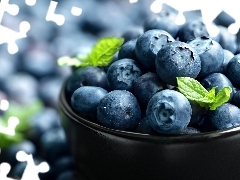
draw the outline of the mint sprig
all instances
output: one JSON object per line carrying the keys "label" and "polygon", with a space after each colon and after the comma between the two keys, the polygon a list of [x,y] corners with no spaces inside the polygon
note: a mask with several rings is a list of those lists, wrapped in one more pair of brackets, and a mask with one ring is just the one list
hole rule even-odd
{"label": "mint sprig", "polygon": [[57,61],[59,66],[66,66],[64,65],[71,66],[79,67],[94,66],[107,66],[112,60],[114,55],[120,48],[124,41],[124,39],[123,38],[111,37],[100,38],[99,40],[94,46],[91,51],[87,56],[82,56],[84,55],[79,54],[76,56],[75,57],[65,56],[60,57]]}
{"label": "mint sprig", "polygon": [[179,91],[183,94],[190,100],[195,101],[202,107],[209,108],[210,110],[214,110],[218,107],[222,105],[224,103],[228,101],[230,97],[230,93],[232,92],[232,88],[228,86],[223,88],[216,94],[216,87],[214,87],[209,91],[208,91],[196,80],[192,78],[188,77],[177,77],[177,82]]}
{"label": "mint sprig", "polygon": [[25,136],[26,133],[29,128],[30,117],[41,110],[44,106],[42,102],[39,100],[37,100],[32,103],[28,105],[23,106],[19,104],[13,103],[15,102],[10,102],[10,106],[9,107],[2,117],[0,119],[0,126],[4,127],[8,127],[8,122],[9,118],[13,117],[17,117],[19,119],[19,123],[17,125],[15,129],[15,135],[11,135],[3,133],[0,132],[0,148],[6,148],[10,146],[11,144],[20,142],[24,140]]}

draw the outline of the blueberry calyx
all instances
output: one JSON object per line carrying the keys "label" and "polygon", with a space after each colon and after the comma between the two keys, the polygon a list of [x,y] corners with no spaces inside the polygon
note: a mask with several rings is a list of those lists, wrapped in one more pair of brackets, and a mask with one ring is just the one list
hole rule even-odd
{"label": "blueberry calyx", "polygon": [[161,123],[159,120],[158,124],[161,126],[168,125],[166,124],[171,124],[175,118],[174,111],[174,107],[172,107],[169,103],[165,102],[162,102],[158,104],[154,107],[154,119],[161,119]]}

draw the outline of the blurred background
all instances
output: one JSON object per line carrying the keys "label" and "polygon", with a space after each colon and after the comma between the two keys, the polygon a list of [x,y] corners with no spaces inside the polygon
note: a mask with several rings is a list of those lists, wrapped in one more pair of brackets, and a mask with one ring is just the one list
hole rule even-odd
{"label": "blurred background", "polygon": [[[224,29],[213,31],[214,35],[224,32],[228,34],[235,46],[235,49],[228,49],[235,54],[239,53],[239,22],[237,18],[238,14],[232,10],[229,14],[229,9],[223,10],[222,6],[213,11],[210,4],[204,7],[197,4],[202,8],[197,9],[197,5],[188,1],[184,2],[184,6],[180,5],[179,1],[168,1],[146,0],[57,0],[53,1],[47,0],[42,0],[32,1],[33,7],[26,4],[31,4],[31,1],[19,0],[0,0],[2,8],[2,2],[8,2],[19,6],[19,10],[18,14],[13,16],[9,12],[5,12],[1,18],[0,35],[3,38],[9,36],[10,39],[16,33],[22,31],[20,24],[23,21],[29,22],[30,28],[25,37],[16,40],[17,49],[13,44],[0,42],[0,145],[1,152],[0,157],[0,162],[7,162],[12,166],[9,176],[20,179],[26,166],[26,162],[18,162],[16,159],[16,153],[22,150],[29,154],[33,155],[35,163],[38,164],[44,161],[49,164],[50,170],[46,173],[40,173],[39,176],[42,180],[53,179],[86,179],[83,172],[74,172],[74,162],[69,151],[64,132],[60,123],[60,116],[58,112],[58,98],[61,87],[64,81],[71,73],[71,68],[66,66],[59,67],[56,60],[63,55],[73,55],[77,53],[87,53],[100,37],[111,36],[124,37],[125,41],[137,37],[144,32],[143,25],[145,18],[155,15],[163,17],[172,18],[180,26],[186,22],[202,16],[205,18],[205,22]],[[78,11],[74,14],[71,7],[75,7]],[[56,5],[55,11],[49,9]]]}

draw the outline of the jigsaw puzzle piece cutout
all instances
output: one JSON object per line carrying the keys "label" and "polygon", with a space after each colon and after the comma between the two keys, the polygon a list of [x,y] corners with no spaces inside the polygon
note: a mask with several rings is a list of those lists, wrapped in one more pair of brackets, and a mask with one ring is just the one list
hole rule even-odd
{"label": "jigsaw puzzle piece cutout", "polygon": [[7,177],[8,173],[10,172],[11,168],[10,164],[3,162],[5,163],[1,163],[0,166],[0,179],[3,180],[14,180],[14,179]]}
{"label": "jigsaw puzzle piece cutout", "polygon": [[[30,29],[30,24],[26,21],[22,21],[19,25],[19,32],[14,31],[0,24],[0,31],[3,36],[0,36],[0,44],[7,43],[8,48],[8,52],[11,54],[16,54],[14,53],[18,52],[18,47],[16,43],[16,40],[21,39],[27,37],[27,33]],[[0,3],[0,23],[2,22],[3,16],[5,12],[9,13],[9,14],[14,16],[18,14],[19,12],[19,6],[15,4],[11,4],[10,5],[9,0],[2,0]],[[31,4],[35,4],[29,1],[31,1],[35,2],[35,0],[25,0],[26,3]]]}
{"label": "jigsaw puzzle piece cutout", "polygon": [[0,5],[0,24],[1,22],[5,11],[6,12],[7,12],[12,15],[15,16],[19,13],[19,6],[15,4],[9,4],[9,0],[1,0]]}
{"label": "jigsaw puzzle piece cutout", "polygon": [[36,0],[25,0],[25,3],[29,6],[34,6],[36,4]]}
{"label": "jigsaw puzzle piece cutout", "polygon": [[50,168],[48,164],[49,163],[43,162],[42,161],[39,165],[35,165],[33,158],[33,156],[28,154],[23,151],[19,151],[16,155],[17,160],[21,162],[27,162],[27,165],[22,176],[21,180],[29,180],[29,178],[30,176],[32,180],[39,180],[38,172],[39,173],[44,173],[48,172]]}
{"label": "jigsaw puzzle piece cutout", "polygon": [[48,11],[46,15],[46,20],[48,21],[52,21],[54,22],[59,26],[63,25],[65,21],[65,19],[64,15],[60,14],[56,14],[55,11],[58,4],[58,3],[59,2],[51,1],[49,6]]}
{"label": "jigsaw puzzle piece cutout", "polygon": [[[65,22],[65,16],[63,14],[59,14],[55,13],[56,9],[58,5],[58,2],[54,1],[51,1],[49,7],[48,11],[46,15],[46,19],[47,21],[51,21],[55,22],[58,26],[62,26]],[[74,6],[72,6],[70,10],[71,14],[74,16],[80,16],[82,13],[82,9],[78,7]]]}
{"label": "jigsaw puzzle piece cutout", "polygon": [[12,30],[1,25],[0,26],[0,32],[5,35],[3,36],[1,36],[0,39],[0,44],[7,43],[8,45],[8,52],[11,54],[16,54],[14,53],[18,52],[18,47],[16,43],[16,40],[21,39],[27,37],[27,33],[30,29],[30,24],[26,21],[22,21],[19,26],[19,32],[16,32]]}

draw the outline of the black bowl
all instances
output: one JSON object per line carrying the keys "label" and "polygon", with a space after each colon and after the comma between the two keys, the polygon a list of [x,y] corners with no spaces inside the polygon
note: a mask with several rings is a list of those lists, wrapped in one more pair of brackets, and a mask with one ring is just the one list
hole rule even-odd
{"label": "black bowl", "polygon": [[194,180],[231,179],[240,179],[240,127],[219,131],[191,135],[169,136],[155,136],[130,132],[114,130],[98,125],[78,116],[71,108],[67,102],[64,91],[66,85],[63,85],[60,95],[59,104],[62,123],[65,130],[72,154],[75,159],[78,170],[85,173],[88,180],[139,180],[156,179],[161,180],[165,179],[169,180],[174,179]]}

